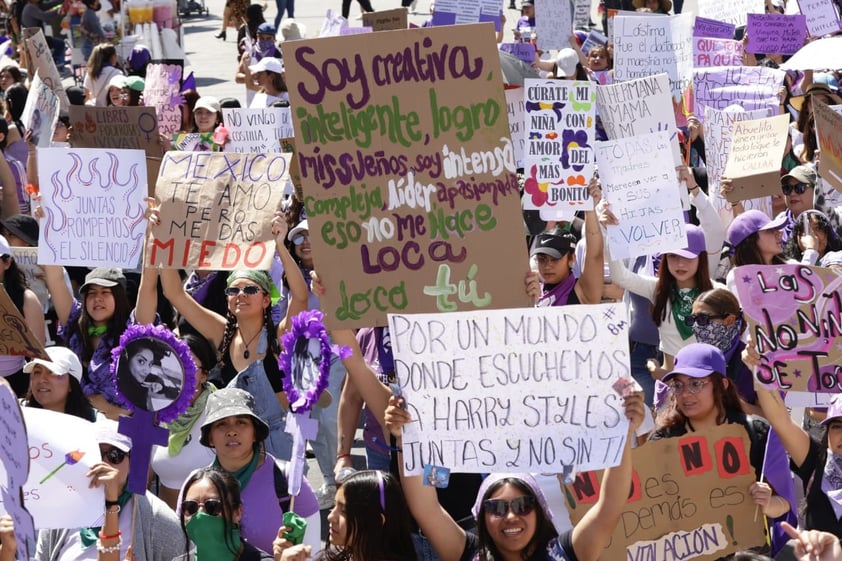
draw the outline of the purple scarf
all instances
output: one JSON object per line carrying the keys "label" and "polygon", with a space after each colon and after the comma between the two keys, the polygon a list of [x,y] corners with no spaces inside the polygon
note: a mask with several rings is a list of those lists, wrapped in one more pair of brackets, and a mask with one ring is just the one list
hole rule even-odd
{"label": "purple scarf", "polygon": [[[570,294],[574,287],[577,280],[575,276],[571,272],[566,279],[542,295],[537,302],[536,307],[553,307],[566,305]],[[542,285],[542,292],[544,288]]]}

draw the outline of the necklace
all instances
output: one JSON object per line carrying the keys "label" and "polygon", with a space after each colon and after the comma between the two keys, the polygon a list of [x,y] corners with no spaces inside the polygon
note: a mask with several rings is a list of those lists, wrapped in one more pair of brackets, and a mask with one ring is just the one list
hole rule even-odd
{"label": "necklace", "polygon": [[253,337],[246,343],[241,329],[239,327],[238,330],[244,342],[245,349],[243,353],[243,358],[247,360],[250,356],[249,346],[261,333],[263,329],[259,329]]}

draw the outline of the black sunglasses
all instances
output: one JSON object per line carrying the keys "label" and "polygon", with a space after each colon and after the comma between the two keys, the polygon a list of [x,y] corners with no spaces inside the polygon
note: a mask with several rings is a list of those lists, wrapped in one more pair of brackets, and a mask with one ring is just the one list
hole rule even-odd
{"label": "black sunglasses", "polygon": [[124,460],[127,454],[127,453],[120,450],[116,448],[112,448],[105,452],[101,453],[101,456],[110,464],[115,466],[121,464]]}
{"label": "black sunglasses", "polygon": [[535,497],[529,495],[525,495],[509,501],[502,499],[489,499],[482,502],[486,513],[496,517],[502,517],[506,516],[510,509],[516,516],[525,516],[533,512],[536,506],[536,501]]}
{"label": "black sunglasses", "polygon": [[788,184],[782,184],[781,188],[784,195],[788,196],[792,194],[793,190],[798,194],[804,194],[807,189],[812,187],[812,185],[800,182],[793,185]]}
{"label": "black sunglasses", "polygon": [[686,325],[690,327],[697,325],[704,327],[710,324],[714,320],[722,320],[727,318],[728,314],[703,314],[693,314],[686,316],[684,320]]}
{"label": "black sunglasses", "polygon": [[222,512],[222,502],[217,499],[209,499],[201,503],[194,500],[186,500],[181,503],[181,511],[188,516],[192,516],[197,513],[200,507],[204,510],[205,513],[211,516],[219,516]]}
{"label": "black sunglasses", "polygon": [[262,292],[262,288],[256,285],[248,285],[242,288],[238,287],[227,287],[225,290],[225,295],[231,297],[238,296],[241,292],[247,295],[255,295]]}

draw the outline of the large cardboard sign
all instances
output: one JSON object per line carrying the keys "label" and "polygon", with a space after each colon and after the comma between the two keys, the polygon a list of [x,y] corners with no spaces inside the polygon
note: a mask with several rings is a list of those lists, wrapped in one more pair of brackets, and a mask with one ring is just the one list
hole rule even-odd
{"label": "large cardboard sign", "polygon": [[425,464],[447,467],[458,472],[561,472],[565,466],[586,469],[618,465],[628,429],[619,394],[611,388],[621,377],[629,377],[626,309],[620,304],[460,312],[456,313],[404,315],[388,314],[396,374],[414,421],[405,428],[402,457],[406,474],[421,474]]}
{"label": "large cardboard sign", "polygon": [[585,81],[550,80],[530,80],[525,81],[525,121],[526,152],[524,156],[524,166],[529,179],[524,186],[524,204],[527,209],[546,209],[571,217],[578,210],[591,210],[593,205],[588,186],[594,167],[593,145],[595,125],[596,87],[593,83]]}
{"label": "large cardboard sign", "polygon": [[559,50],[569,46],[569,38],[573,31],[572,23],[573,17],[570,1],[560,2],[556,0],[535,0],[535,14],[537,42],[538,50]]}
{"label": "large cardboard sign", "polygon": [[[755,506],[748,489],[755,480],[755,471],[750,462],[748,433],[741,424],[725,424],[706,432],[648,442],[632,451],[633,477],[631,492],[609,546],[599,558],[603,561],[629,560],[678,561],[688,559],[711,561],[737,551],[765,544],[763,516],[755,516]],[[599,498],[601,476],[593,471],[577,474],[574,482],[566,485],[561,483],[572,522],[577,524]]]}
{"label": "large cardboard sign", "polygon": [[734,189],[730,191],[727,198],[732,202],[780,193],[780,168],[787,141],[789,119],[789,115],[777,115],[773,117],[748,121],[739,121],[734,124],[732,143],[723,174],[733,180]]}
{"label": "large cardboard sign", "polygon": [[[285,59],[294,123],[296,144],[316,266],[330,290],[321,300],[328,325],[348,327],[385,324],[387,312],[427,312],[526,306],[525,295],[511,286],[522,286],[527,265],[518,186],[497,48],[490,24],[476,24],[457,27],[448,26],[301,41],[290,44]],[[500,268],[499,255],[507,255],[507,267]]]}
{"label": "large cardboard sign", "polygon": [[408,26],[408,12],[407,8],[398,8],[390,10],[385,10],[373,12],[364,12],[362,22],[364,27],[369,27],[374,31],[380,31],[406,29]]}
{"label": "large cardboard sign", "polygon": [[842,24],[836,10],[833,0],[798,0],[798,5],[801,12],[806,18],[806,26],[811,37],[821,37],[828,34],[832,34],[842,29]]}
{"label": "large cardboard sign", "polygon": [[105,266],[133,269],[139,265],[146,228],[145,214],[147,191],[146,164],[145,153],[139,150],[39,148],[38,174],[43,200],[44,217],[40,222],[40,231],[38,259],[40,264],[81,265],[89,267]]}
{"label": "large cardboard sign", "polygon": [[279,139],[288,137],[292,134],[290,108],[269,107],[252,109],[240,108],[223,108],[223,118],[228,130],[228,140],[223,147],[225,152],[257,153],[282,152]]}
{"label": "large cardboard sign", "polygon": [[149,155],[161,153],[156,113],[153,107],[117,107],[71,106],[69,115],[73,130],[70,141],[74,148],[113,148],[142,150]]}
{"label": "large cardboard sign", "polygon": [[669,133],[662,131],[633,137],[597,143],[595,151],[605,199],[611,203],[613,211],[619,220],[619,225],[608,225],[607,237],[612,259],[620,259],[632,256],[662,253],[685,247],[687,242],[678,181],[674,165],[669,158],[654,156],[660,154],[666,154],[669,149]]}
{"label": "large cardboard sign", "polygon": [[716,66],[742,66],[743,46],[741,41],[703,37],[693,37],[693,64],[694,68],[704,68]]}
{"label": "large cardboard sign", "polygon": [[30,35],[30,29],[27,29],[25,43],[30,65],[30,75],[34,76],[36,72],[44,84],[51,89],[59,100],[61,111],[67,111],[70,104],[59,74],[58,70],[52,57],[51,50],[47,44],[42,30],[38,29]]}
{"label": "large cardboard sign", "polygon": [[785,71],[763,67],[743,67],[721,67],[695,70],[693,75],[694,113],[697,117],[702,117],[706,106],[721,110],[731,105],[738,104],[745,110],[765,109],[776,115],[779,105],[778,92],[783,82]]}
{"label": "large cardboard sign", "polygon": [[816,131],[821,152],[819,167],[821,177],[833,186],[837,191],[842,191],[842,115],[832,109],[826,104],[814,97],[812,102]]}
{"label": "large cardboard sign", "polygon": [[747,38],[746,53],[794,54],[804,45],[807,34],[806,19],[804,15],[766,14],[747,14]]}
{"label": "large cardboard sign", "polygon": [[180,94],[181,83],[183,72],[183,61],[175,59],[169,60],[155,60],[150,62],[147,69],[143,95],[144,103],[147,107],[154,107],[157,114],[159,132],[167,138],[171,137],[182,128],[182,120],[180,108],[183,104]]}
{"label": "large cardboard sign", "polygon": [[761,364],[756,370],[755,377],[761,384],[785,390],[836,393],[842,391],[842,352],[840,345],[842,330],[842,279],[836,270],[802,265],[780,265],[770,266],[753,265],[736,268],[735,273],[739,298],[749,322],[749,331],[753,341],[761,356]]}
{"label": "large cardboard sign", "polygon": [[737,27],[746,25],[746,17],[748,13],[764,13],[765,9],[764,0],[733,0],[729,1],[715,0],[698,0],[698,16],[705,18],[727,23],[731,24]]}
{"label": "large cardboard sign", "polygon": [[698,16],[695,18],[693,34],[694,37],[702,37],[726,39],[734,39],[735,25]]}
{"label": "large cardboard sign", "polygon": [[14,304],[4,287],[0,285],[0,333],[0,355],[7,356],[22,356],[48,358],[42,346],[28,327],[21,313]]}
{"label": "large cardboard sign", "polygon": [[50,147],[59,113],[60,103],[58,98],[48,86],[40,78],[37,72],[30,87],[30,94],[27,98],[21,117],[26,129],[32,133],[30,142],[39,147]]}
{"label": "large cardboard sign", "polygon": [[271,223],[275,211],[279,209],[284,187],[289,177],[289,153],[250,154],[198,152],[166,152],[154,193],[160,204],[160,222],[153,230],[147,253],[148,265],[166,268],[189,268],[227,270],[245,268],[266,270],[270,268],[275,249]]}

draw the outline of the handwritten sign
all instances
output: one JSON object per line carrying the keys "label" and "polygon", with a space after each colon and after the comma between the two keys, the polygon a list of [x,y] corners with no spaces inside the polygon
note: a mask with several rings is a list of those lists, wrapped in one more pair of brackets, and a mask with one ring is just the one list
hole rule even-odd
{"label": "handwritten sign", "polygon": [[518,167],[523,167],[526,139],[524,132],[526,115],[524,97],[524,87],[505,89],[508,118],[510,130],[510,136],[514,152],[514,156]]}
{"label": "handwritten sign", "polygon": [[731,147],[723,174],[733,180],[734,189],[730,191],[727,198],[732,202],[774,194],[780,192],[780,168],[786,145],[789,119],[789,115],[777,115],[773,117],[748,121],[739,121],[735,123]]}
{"label": "handwritten sign", "polygon": [[708,19],[731,24],[737,27],[746,25],[746,15],[749,13],[764,13],[765,9],[764,0],[731,0],[727,1],[717,0],[698,0],[698,16]]}
{"label": "handwritten sign", "polygon": [[407,8],[397,8],[397,9],[377,11],[375,12],[364,12],[362,21],[363,27],[369,27],[374,31],[380,31],[406,29],[408,26],[408,12]]}
{"label": "handwritten sign", "polygon": [[525,121],[526,148],[524,163],[528,178],[524,186],[525,195],[524,200],[525,208],[532,209],[550,208],[555,209],[571,217],[576,210],[590,210],[594,206],[588,190],[588,184],[593,173],[594,161],[593,152],[596,87],[592,83],[584,81],[549,80],[525,80]]}
{"label": "handwritten sign", "polygon": [[279,108],[272,107],[259,109],[223,108],[223,118],[229,133],[229,139],[224,146],[225,152],[258,153],[281,152],[280,138],[289,137],[292,133],[289,108]]}
{"label": "handwritten sign", "polygon": [[31,143],[41,147],[50,147],[59,113],[60,101],[51,89],[42,81],[36,73],[30,88],[30,94],[27,98],[20,120],[25,124],[26,129],[32,132]]}
{"label": "handwritten sign", "polygon": [[[755,472],[750,462],[748,433],[741,424],[725,424],[700,433],[648,442],[632,451],[633,474],[631,491],[609,546],[599,558],[603,561],[625,559],[632,561],[681,561],[687,559],[710,561],[740,550],[765,544],[763,516],[754,517],[755,506],[748,489],[755,480]],[[575,525],[596,502],[601,492],[601,477],[595,472],[579,473],[572,484],[561,484],[572,521]]]}
{"label": "handwritten sign", "polygon": [[144,213],[146,208],[147,186],[145,154],[139,150],[116,150],[44,148],[39,150],[38,174],[43,198],[44,218],[40,221],[39,260],[40,264],[83,265],[90,267],[105,266],[133,269],[139,265],[146,224]]}
{"label": "handwritten sign", "polygon": [[167,268],[189,268],[228,270],[244,268],[266,270],[270,268],[275,249],[271,228],[272,217],[280,204],[283,190],[276,187],[287,183],[290,154],[250,154],[196,152],[167,152],[164,157],[154,196],[161,202],[160,223],[153,231],[154,239],[149,242],[147,253],[149,265]]}
{"label": "handwritten sign", "polygon": [[733,104],[738,104],[748,111],[759,109],[769,110],[777,114],[779,104],[778,93],[786,73],[780,70],[763,67],[739,67],[735,66],[695,70],[693,75],[694,89],[694,113],[697,117],[704,115],[705,106],[721,110]]}
{"label": "handwritten sign", "polygon": [[597,46],[603,46],[607,44],[607,37],[601,32],[595,29],[591,29],[588,34],[584,42],[581,44],[581,52],[587,56],[591,49]]}
{"label": "handwritten sign", "polygon": [[52,57],[51,50],[47,44],[42,30],[38,28],[35,33],[29,36],[25,39],[25,43],[31,66],[30,75],[34,76],[36,72],[44,84],[51,89],[60,102],[60,111],[67,111],[70,105],[69,101],[60,77],[58,70]]}
{"label": "handwritten sign", "polygon": [[[315,260],[327,286],[337,287],[321,298],[327,322],[333,326],[384,325],[387,312],[453,311],[488,307],[501,308],[525,305],[524,295],[510,289],[521,285],[528,261],[521,239],[523,230],[515,163],[496,44],[489,24],[424,28],[392,33],[298,41],[285,57],[288,83],[296,85],[290,91],[296,145]],[[511,256],[511,266],[500,270],[499,254]],[[394,65],[408,56],[423,66]]]}
{"label": "handwritten sign", "polygon": [[621,397],[610,388],[621,376],[629,376],[626,310],[615,304],[588,306],[567,306],[562,309],[538,308],[409,315],[388,314],[396,374],[414,420],[405,430],[402,455],[406,474],[421,474],[426,463],[446,467],[456,472],[560,472],[565,465],[586,469],[618,465],[629,425],[622,412]]}
{"label": "handwritten sign", "polygon": [[500,2],[495,0],[444,0],[436,3],[432,21],[433,26],[489,22],[494,24],[495,30],[500,31]]}
{"label": "handwritten sign", "polygon": [[509,53],[528,64],[532,64],[535,60],[536,49],[533,43],[516,42],[514,43],[500,43],[500,50]]}
{"label": "handwritten sign", "polygon": [[806,19],[804,15],[798,14],[794,15],[774,14],[748,14],[746,33],[748,39],[745,52],[752,53],[793,54],[804,45],[807,35]]}
{"label": "handwritten sign", "polygon": [[537,47],[541,50],[558,50],[569,47],[569,38],[573,31],[572,24],[573,15],[571,11],[571,3],[567,1],[560,2],[556,0],[534,0],[535,8],[535,30],[537,37]]}
{"label": "handwritten sign", "polygon": [[755,376],[760,383],[785,390],[833,393],[842,392],[842,350],[839,345],[842,322],[842,278],[836,270],[798,265],[754,266],[741,266],[735,270],[738,295],[749,321],[749,332],[761,356],[761,364],[757,368]]}
{"label": "handwritten sign", "polygon": [[25,425],[22,413],[15,394],[10,385],[3,380],[0,384],[0,432],[0,501],[0,510],[12,516],[19,559],[30,559],[29,551],[34,553],[35,541],[35,530],[31,517],[24,506],[22,488],[29,474],[29,458]]}
{"label": "handwritten sign", "polygon": [[832,34],[842,29],[842,24],[837,13],[833,0],[798,0],[798,5],[801,12],[806,18],[806,26],[811,37],[821,37],[825,35]]}
{"label": "handwritten sign", "polygon": [[71,106],[69,115],[73,128],[71,143],[74,148],[112,148],[144,150],[148,155],[160,154],[157,119],[155,109],[150,107],[116,107]]}
{"label": "handwritten sign", "polygon": [[816,130],[821,156],[819,167],[821,177],[828,182],[838,191],[842,191],[842,116],[820,100],[813,96],[812,104]]}
{"label": "handwritten sign", "polygon": [[49,359],[39,341],[30,330],[21,313],[14,304],[4,287],[0,285],[0,334],[0,356],[25,356]]}
{"label": "handwritten sign", "polygon": [[693,37],[693,64],[694,68],[705,68],[715,66],[742,66],[743,46],[741,41],[703,37]]}
{"label": "handwritten sign", "polygon": [[180,107],[183,103],[180,94],[181,81],[183,73],[183,60],[156,60],[148,63],[143,95],[144,103],[147,107],[154,107],[157,114],[159,132],[169,139],[182,128],[182,124]]}
{"label": "handwritten sign", "polygon": [[576,29],[586,29],[589,27],[591,19],[591,0],[573,0],[573,27]]}
{"label": "handwritten sign", "polygon": [[693,34],[694,37],[703,37],[725,39],[734,39],[735,25],[698,16],[695,18]]}
{"label": "handwritten sign", "polygon": [[654,156],[669,152],[669,133],[662,131],[628,138],[596,143],[596,157],[605,198],[612,204],[612,209],[621,224],[607,227],[607,236],[612,258],[619,259],[631,256],[661,253],[685,247],[687,243],[679,186],[674,165],[670,159]]}

